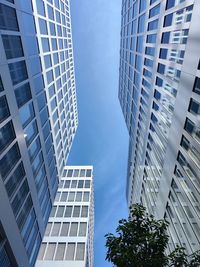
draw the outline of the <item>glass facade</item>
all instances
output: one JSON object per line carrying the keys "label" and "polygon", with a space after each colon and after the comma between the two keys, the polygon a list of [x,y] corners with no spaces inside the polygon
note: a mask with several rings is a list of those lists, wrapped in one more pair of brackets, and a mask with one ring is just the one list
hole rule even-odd
{"label": "glass facade", "polygon": [[[146,1],[144,6],[140,0],[128,1],[124,0],[122,5],[121,38],[120,49],[119,96],[120,103],[130,136],[127,181],[127,198],[128,204],[139,202],[146,206],[148,211],[160,218],[165,216],[170,222],[170,250],[178,243],[185,247],[190,252],[197,250],[200,244],[198,236],[200,224],[200,214],[197,210],[199,195],[199,184],[194,191],[193,184],[186,180],[186,168],[192,177],[192,181],[198,181],[200,174],[199,170],[200,148],[198,143],[199,107],[199,73],[196,66],[200,63],[196,52],[196,59],[192,62],[190,58],[190,52],[186,53],[188,45],[195,45],[190,37],[194,33],[198,15],[193,11],[199,8],[199,4],[196,8],[194,1]],[[191,69],[186,68],[186,64],[195,66]],[[200,36],[196,26],[195,36]],[[169,211],[174,211],[173,218]],[[183,197],[181,202],[177,196]],[[186,213],[189,209],[191,214]]]}
{"label": "glass facade", "polygon": [[[60,0],[50,1],[45,0],[27,1],[16,0],[14,1],[0,1],[0,19],[1,39],[0,48],[2,52],[2,59],[0,66],[0,177],[4,192],[0,198],[0,202],[8,206],[8,210],[15,219],[9,227],[17,227],[21,236],[19,243],[24,250],[15,254],[15,246],[14,238],[9,241],[18,265],[23,267],[34,266],[45,228],[47,224],[57,190],[60,176],[63,172],[78,124],[77,111],[72,40],[70,10],[69,1]],[[12,231],[6,228],[5,215],[0,218],[5,232]],[[26,258],[21,264],[21,257]]]}

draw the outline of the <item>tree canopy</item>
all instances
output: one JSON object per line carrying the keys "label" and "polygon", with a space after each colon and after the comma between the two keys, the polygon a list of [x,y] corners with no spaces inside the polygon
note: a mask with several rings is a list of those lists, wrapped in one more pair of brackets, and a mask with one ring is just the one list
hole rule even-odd
{"label": "tree canopy", "polygon": [[196,267],[200,266],[200,253],[196,252],[188,257],[186,254],[185,249],[181,247],[177,247],[170,255],[166,255],[166,250],[168,245],[169,237],[167,233],[167,228],[169,224],[166,220],[156,220],[153,215],[148,215],[145,208],[139,204],[135,204],[130,209],[130,215],[128,219],[123,219],[119,221],[119,224],[116,230],[117,236],[110,233],[106,235],[106,242],[107,252],[106,259],[117,267],[163,267],[167,266],[180,267]]}

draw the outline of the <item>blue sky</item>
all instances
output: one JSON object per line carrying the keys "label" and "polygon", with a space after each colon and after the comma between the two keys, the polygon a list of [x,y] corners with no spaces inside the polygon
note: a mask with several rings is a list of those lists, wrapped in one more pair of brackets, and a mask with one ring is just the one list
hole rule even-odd
{"label": "blue sky", "polygon": [[72,165],[94,165],[94,171],[95,214],[95,227],[94,250],[95,262],[93,267],[104,267],[112,265],[104,261],[106,253],[104,235],[109,232],[114,232],[119,220],[127,216],[127,208],[125,194],[126,172],[127,166],[128,144],[128,134],[122,114],[118,99],[118,82],[120,31],[121,18],[120,14],[121,10],[121,0],[71,0],[72,27],[75,64],[79,120],[79,124],[78,128],[68,163]]}

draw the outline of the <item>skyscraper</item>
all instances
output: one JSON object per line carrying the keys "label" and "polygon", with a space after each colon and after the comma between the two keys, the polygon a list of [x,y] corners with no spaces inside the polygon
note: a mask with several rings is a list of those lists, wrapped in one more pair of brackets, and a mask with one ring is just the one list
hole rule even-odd
{"label": "skyscraper", "polygon": [[27,1],[21,0],[0,0],[0,99],[0,237],[0,266],[15,266],[26,267],[34,265],[57,190],[59,177],[63,174],[67,159],[78,124],[77,114],[73,56],[71,29],[70,9],[68,0],[32,0]]}
{"label": "skyscraper", "polygon": [[130,136],[127,181],[127,198],[128,204],[139,202],[146,206],[148,211],[158,218],[166,217],[170,224],[169,230],[170,238],[169,248],[173,249],[176,244],[181,244],[190,253],[200,248],[200,212],[199,208],[200,196],[200,141],[199,137],[200,91],[200,35],[199,20],[200,2],[192,0],[156,0],[138,0],[134,1],[124,0],[122,6],[121,46],[120,57],[119,99]]}
{"label": "skyscraper", "polygon": [[93,189],[93,170],[91,166],[69,166],[65,168],[63,176],[60,182],[59,187],[44,237],[37,260],[36,267],[59,267],[63,266],[76,267],[93,267],[93,238],[94,216]]}

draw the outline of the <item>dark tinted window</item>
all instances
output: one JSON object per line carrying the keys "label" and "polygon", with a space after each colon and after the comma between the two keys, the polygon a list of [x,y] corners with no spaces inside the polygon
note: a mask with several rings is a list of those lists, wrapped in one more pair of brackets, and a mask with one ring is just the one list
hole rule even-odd
{"label": "dark tinted window", "polygon": [[21,40],[20,36],[8,35],[2,35],[2,38],[6,55],[7,59],[22,57],[24,56],[23,51]]}
{"label": "dark tinted window", "polygon": [[32,98],[31,93],[30,87],[29,83],[27,83],[19,87],[15,90],[15,94],[17,102],[19,109],[22,106]]}
{"label": "dark tinted window", "polygon": [[10,73],[12,81],[14,85],[20,83],[18,82],[22,82],[22,81],[27,79],[28,77],[25,61],[18,61],[20,62],[10,63],[9,65]]}
{"label": "dark tinted window", "polygon": [[10,114],[6,98],[7,97],[3,96],[0,98],[0,122],[1,122],[6,119],[6,118],[10,116]]}
{"label": "dark tinted window", "polygon": [[1,93],[4,89],[1,77],[0,75],[0,91]]}
{"label": "dark tinted window", "polygon": [[164,59],[168,58],[167,57],[167,51],[169,50],[162,48],[161,47],[160,52],[159,58]]}
{"label": "dark tinted window", "polygon": [[196,76],[194,85],[193,90],[194,92],[200,95],[200,79],[198,76],[197,78]]}
{"label": "dark tinted window", "polygon": [[0,154],[15,138],[15,134],[12,122],[10,121],[0,129]]}
{"label": "dark tinted window", "polygon": [[151,9],[150,8],[149,14],[149,18],[153,17],[154,16],[159,14],[160,8],[160,4],[158,4],[158,5],[154,7]]}
{"label": "dark tinted window", "polygon": [[162,35],[162,41],[161,42],[165,44],[168,43],[169,43],[170,37],[170,32],[164,32]]}
{"label": "dark tinted window", "polygon": [[167,0],[166,5],[166,10],[173,7],[175,4],[175,0]]}
{"label": "dark tinted window", "polygon": [[5,180],[8,174],[16,164],[17,162],[20,158],[20,154],[18,144],[16,143],[7,153],[0,161],[0,172],[3,180]]}
{"label": "dark tinted window", "polygon": [[164,27],[167,27],[172,25],[173,14],[168,14],[170,15],[166,15],[164,19]]}
{"label": "dark tinted window", "polygon": [[19,31],[18,24],[17,20],[16,13],[15,9],[0,3],[0,29],[7,30],[15,31]]}

